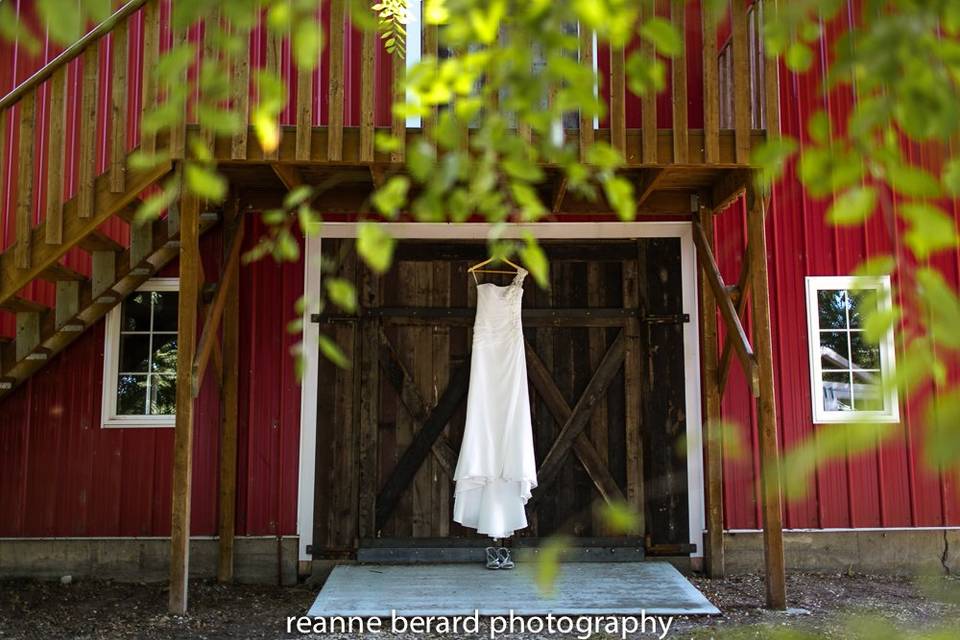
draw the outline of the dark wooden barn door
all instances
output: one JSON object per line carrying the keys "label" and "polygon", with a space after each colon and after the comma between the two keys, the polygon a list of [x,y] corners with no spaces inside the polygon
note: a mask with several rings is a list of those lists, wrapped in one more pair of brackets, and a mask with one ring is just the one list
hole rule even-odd
{"label": "dark wooden barn door", "polygon": [[[686,471],[681,441],[685,428],[679,241],[667,238],[632,241],[545,244],[551,263],[551,287],[546,291],[527,278],[523,302],[529,385],[540,486],[528,508],[530,526],[519,535],[538,538],[560,532],[579,537],[609,537],[615,533],[598,508],[606,500],[626,501],[642,515],[641,531],[652,545],[679,545],[688,541]],[[332,310],[323,315],[321,330],[335,340],[355,365],[346,370],[324,361],[320,368],[314,550],[319,557],[348,556],[359,540],[379,537],[396,539],[466,537],[476,534],[452,522],[452,475],[464,427],[475,286],[465,269],[486,254],[482,242],[399,242],[392,270],[378,279],[357,263],[350,241],[323,241],[324,255],[339,260],[339,276],[356,282],[360,298],[359,317],[345,317]]]}

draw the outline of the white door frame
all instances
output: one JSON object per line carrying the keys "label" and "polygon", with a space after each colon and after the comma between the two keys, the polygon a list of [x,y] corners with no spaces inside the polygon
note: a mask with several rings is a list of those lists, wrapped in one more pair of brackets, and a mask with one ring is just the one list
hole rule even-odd
{"label": "white door frame", "polygon": [[[623,239],[669,237],[679,238],[681,243],[682,312],[689,315],[690,321],[683,326],[685,397],[687,422],[688,500],[690,542],[696,545],[695,558],[703,555],[704,506],[699,336],[696,256],[690,222],[539,222],[541,223],[496,225],[497,237],[518,238],[529,232],[539,239]],[[298,527],[300,560],[311,560],[305,549],[312,543],[313,530],[318,374],[317,366],[319,325],[311,321],[311,315],[319,311],[318,297],[321,281],[320,259],[322,238],[356,238],[357,222],[324,222],[307,235],[305,257],[303,337],[304,374],[301,385],[301,416],[298,494]],[[486,239],[495,226],[487,223],[383,223],[393,237],[400,239]]]}

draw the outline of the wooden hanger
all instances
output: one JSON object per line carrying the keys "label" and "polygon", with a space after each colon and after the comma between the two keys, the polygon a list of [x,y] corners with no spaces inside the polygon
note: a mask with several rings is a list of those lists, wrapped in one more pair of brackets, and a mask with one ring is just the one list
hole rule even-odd
{"label": "wooden hanger", "polygon": [[[477,280],[476,273],[488,273],[509,274],[516,275],[522,268],[505,257],[497,258],[491,257],[468,268],[468,272],[474,275],[475,282]],[[500,260],[515,268],[515,271],[500,270],[492,269],[481,269],[486,265],[494,261],[495,260]]]}

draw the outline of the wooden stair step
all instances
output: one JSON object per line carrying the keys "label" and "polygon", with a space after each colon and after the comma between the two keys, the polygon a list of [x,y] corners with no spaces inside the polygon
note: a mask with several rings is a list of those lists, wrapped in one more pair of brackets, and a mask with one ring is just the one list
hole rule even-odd
{"label": "wooden stair step", "polygon": [[[178,255],[179,236],[176,218],[156,220],[150,224],[150,248],[141,247],[138,251],[147,253],[137,264],[131,261],[132,247],[118,251],[97,251],[93,254],[110,263],[109,268],[101,268],[101,283],[95,283],[96,278],[59,282],[56,313],[38,313],[33,317],[22,317],[27,323],[19,344],[17,339],[0,342],[0,398],[7,394],[45,365],[48,360],[68,346],[88,327],[94,324],[157,271]],[[14,298],[17,310],[43,312],[48,308],[19,298]],[[200,234],[218,223],[219,214],[207,213],[200,216]],[[96,248],[104,249],[105,245],[99,244]]]}
{"label": "wooden stair step", "polygon": [[84,251],[88,253],[93,253],[99,251],[106,251],[121,252],[125,248],[119,243],[100,231],[93,231],[78,242],[77,246]]}
{"label": "wooden stair step", "polygon": [[40,303],[17,296],[12,296],[0,305],[0,309],[13,313],[43,313],[50,308]]}
{"label": "wooden stair step", "polygon": [[122,207],[115,214],[129,224],[134,224],[136,213],[142,204],[142,199],[136,198],[129,203]]}
{"label": "wooden stair step", "polygon": [[58,262],[52,264],[46,268],[40,273],[39,277],[50,282],[73,281],[82,281],[86,279],[84,275],[69,267]]}

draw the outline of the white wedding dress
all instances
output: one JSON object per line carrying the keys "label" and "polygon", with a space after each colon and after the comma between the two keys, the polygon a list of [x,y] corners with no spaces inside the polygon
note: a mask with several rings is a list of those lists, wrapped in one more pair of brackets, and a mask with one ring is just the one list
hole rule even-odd
{"label": "white wedding dress", "polygon": [[522,282],[528,271],[520,269],[510,285],[500,286],[489,283],[478,284],[465,429],[454,478],[455,484],[454,521],[494,538],[504,538],[527,526],[525,506],[537,484],[521,318]]}

